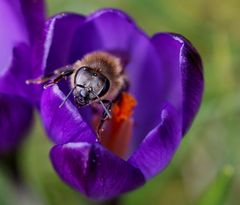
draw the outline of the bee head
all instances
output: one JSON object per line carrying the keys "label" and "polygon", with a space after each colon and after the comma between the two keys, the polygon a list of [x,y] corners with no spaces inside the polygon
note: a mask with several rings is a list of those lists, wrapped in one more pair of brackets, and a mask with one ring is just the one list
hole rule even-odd
{"label": "bee head", "polygon": [[75,83],[75,88],[73,92],[74,98],[77,105],[82,106],[86,105],[98,99],[102,96],[106,94],[109,89],[109,81],[105,76],[98,72],[97,72],[89,67],[80,67],[75,74],[74,85]]}

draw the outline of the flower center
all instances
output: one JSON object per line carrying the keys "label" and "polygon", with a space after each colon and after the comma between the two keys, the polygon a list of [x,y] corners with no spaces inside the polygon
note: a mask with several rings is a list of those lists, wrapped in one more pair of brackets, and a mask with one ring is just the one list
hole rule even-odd
{"label": "flower center", "polygon": [[117,155],[123,158],[126,154],[128,150],[129,145],[132,134],[133,126],[133,111],[137,103],[135,99],[130,93],[126,92],[122,92],[120,100],[113,104],[112,110],[111,112],[112,118],[106,121],[103,128],[102,132],[100,134],[100,142],[107,148]]}

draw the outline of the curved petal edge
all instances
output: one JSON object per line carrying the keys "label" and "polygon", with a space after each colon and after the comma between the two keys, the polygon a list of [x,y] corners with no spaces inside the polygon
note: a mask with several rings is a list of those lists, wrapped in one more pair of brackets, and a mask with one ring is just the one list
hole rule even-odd
{"label": "curved petal edge", "polygon": [[142,142],[137,149],[132,155],[128,161],[134,166],[141,170],[147,180],[162,171],[169,163],[172,159],[181,141],[181,119],[179,115],[175,109],[171,105],[167,105],[162,111],[161,116],[161,120],[160,124],[151,131],[148,134]]}
{"label": "curved petal edge", "polygon": [[79,142],[77,143],[70,143],[62,145],[57,145],[53,147],[50,153],[51,160],[54,167],[57,172],[60,176],[65,182],[84,194],[89,197],[95,199],[108,199],[128,191],[130,191],[144,184],[145,179],[141,172],[130,164],[123,160],[118,157],[97,143],[93,144]]}
{"label": "curved petal edge", "polygon": [[60,105],[66,97],[56,85],[52,87],[45,90],[42,95],[41,102],[41,109],[40,111],[43,123],[48,134],[48,135],[55,143],[60,144],[79,141],[93,143],[96,141],[96,134],[92,130],[82,118],[76,107],[75,107],[69,99],[60,109]]}
{"label": "curved petal edge", "polygon": [[169,95],[166,99],[170,101],[170,103],[174,105],[178,111],[182,116],[182,130],[183,136],[187,132],[194,118],[197,113],[201,103],[204,87],[203,67],[200,55],[190,42],[185,38],[179,34],[165,33],[158,33],[152,37],[152,42],[159,54],[160,58],[164,58],[164,63],[168,69],[164,72],[168,72],[172,83],[172,87],[170,86],[165,86],[172,88],[168,91]]}

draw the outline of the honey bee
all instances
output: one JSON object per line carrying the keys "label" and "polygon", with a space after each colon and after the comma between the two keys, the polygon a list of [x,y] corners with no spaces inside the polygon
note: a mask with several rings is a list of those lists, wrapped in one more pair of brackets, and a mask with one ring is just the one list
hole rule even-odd
{"label": "honey bee", "polygon": [[52,73],[38,78],[33,80],[27,80],[26,83],[29,84],[44,84],[44,88],[48,88],[48,87],[58,83],[60,81],[69,77],[71,89],[64,100],[59,107],[62,107],[72,93],[77,106],[80,107],[92,104],[93,103],[97,103],[101,105],[103,109],[102,117],[97,132],[100,130],[104,122],[107,118],[111,118],[111,109],[112,103],[118,100],[122,92],[126,90],[128,86],[128,82],[126,77],[123,71],[123,66],[119,57],[103,51],[97,51],[88,54],[84,56],[81,60],[77,60],[74,64],[65,66],[61,68],[56,70]]}

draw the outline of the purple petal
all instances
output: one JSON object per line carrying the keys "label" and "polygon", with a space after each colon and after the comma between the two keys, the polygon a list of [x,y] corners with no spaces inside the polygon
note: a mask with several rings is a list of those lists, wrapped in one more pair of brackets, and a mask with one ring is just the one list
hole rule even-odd
{"label": "purple petal", "polygon": [[92,15],[88,16],[84,23],[76,32],[72,46],[72,50],[71,57],[70,61],[74,62],[75,61],[82,58],[86,54],[93,51],[100,50],[106,50],[114,52],[118,54],[125,54],[127,57],[130,52],[130,48],[134,47],[135,31],[135,26],[133,21],[124,13],[118,10],[114,9],[104,9],[93,13]]}
{"label": "purple petal", "polygon": [[0,94],[0,149],[0,153],[6,153],[11,151],[16,148],[22,140],[25,135],[26,137],[26,133],[30,127],[32,120],[32,108],[30,104],[25,100],[22,98],[15,96]]}
{"label": "purple petal", "polygon": [[148,134],[133,154],[128,161],[134,166],[140,169],[144,175],[146,179],[148,179],[160,172],[167,166],[175,154],[176,150],[180,143],[182,134],[181,133],[181,119],[176,111],[173,107],[168,105],[162,110],[161,117],[162,118],[161,123]]}
{"label": "purple petal", "polygon": [[74,35],[76,31],[82,24],[85,19],[85,17],[75,14],[61,13],[59,14],[54,16],[47,21],[45,28],[46,34],[45,32],[44,51],[44,59],[43,68],[46,67],[45,73],[49,73],[56,69],[66,65],[70,63],[68,62],[70,51],[70,47],[72,44],[73,35]]}
{"label": "purple petal", "polygon": [[144,184],[145,180],[141,172],[137,169],[130,165],[130,164],[114,155],[99,144],[90,144],[80,142],[82,143],[70,143],[63,145],[58,145],[52,148],[51,153],[51,158],[53,165],[55,169],[63,180],[70,185],[87,196],[96,199],[104,199],[111,198],[120,194],[134,189]]}
{"label": "purple petal", "polygon": [[29,44],[28,33],[24,19],[24,15],[21,11],[21,6],[19,1],[15,1],[1,0],[0,3],[0,23],[1,27],[0,34],[0,49],[1,53],[0,58],[0,76],[2,76],[10,66],[12,59],[12,51],[15,46],[16,43],[24,43]]}
{"label": "purple petal", "polygon": [[13,55],[12,64],[9,68],[4,74],[3,76],[0,76],[0,91],[1,93],[10,94],[27,98],[30,101],[34,102],[38,100],[40,96],[39,96],[41,92],[41,88],[38,86],[30,86],[25,83],[26,79],[32,79],[32,76],[31,63],[29,60],[31,51],[29,47],[25,44],[19,44],[14,48],[13,49]]}
{"label": "purple petal", "polygon": [[45,90],[42,95],[41,106],[41,115],[43,123],[47,132],[49,136],[55,143],[60,144],[70,142],[83,141],[93,143],[96,141],[96,135],[91,129],[84,121],[78,111],[76,107],[72,104],[70,100],[67,101],[63,106],[64,107],[59,108],[60,104],[64,101],[65,96],[60,90],[57,85],[52,87]]}
{"label": "purple petal", "polygon": [[203,75],[203,69],[201,59],[198,53],[194,47],[183,37],[177,34],[161,33],[163,34],[157,34],[151,39],[156,48],[159,54],[159,58],[161,59],[162,66],[164,69],[164,79],[166,79],[164,87],[167,89],[166,92],[167,93],[166,100],[173,104],[177,108],[178,112],[182,114],[183,118],[182,125],[183,134],[185,134],[192,122],[192,121],[198,110],[201,102],[203,91],[204,84]]}
{"label": "purple petal", "polygon": [[17,95],[22,97],[26,97],[33,102],[39,99],[40,90],[35,86],[30,87],[25,84],[26,79],[32,79],[36,74],[34,73],[39,73],[34,60],[36,58],[41,61],[41,56],[35,56],[35,50],[36,42],[43,29],[44,21],[44,16],[43,1],[41,0],[34,1],[30,0],[16,1],[17,0],[9,1],[4,0],[0,2],[0,10],[2,11],[0,14],[0,25],[5,29],[1,29],[0,34],[0,49],[1,53],[0,62],[0,92],[8,94]]}
{"label": "purple petal", "polygon": [[28,28],[30,39],[34,44],[38,37],[38,36],[42,34],[43,30],[42,32],[45,22],[45,5],[44,0],[22,0],[20,1],[21,3],[22,11],[25,19],[26,25]]}
{"label": "purple petal", "polygon": [[[45,30],[44,30],[46,15],[45,8],[45,4],[44,0],[23,0],[21,1],[22,5],[22,11],[24,15],[29,34],[29,38],[31,42],[31,50],[32,48],[31,57],[31,64],[32,68],[31,77],[25,79],[32,79],[41,75],[42,75],[42,68],[44,56],[44,44],[43,42],[45,38]],[[31,90],[36,90],[34,86],[33,87],[29,86],[33,89]]]}

